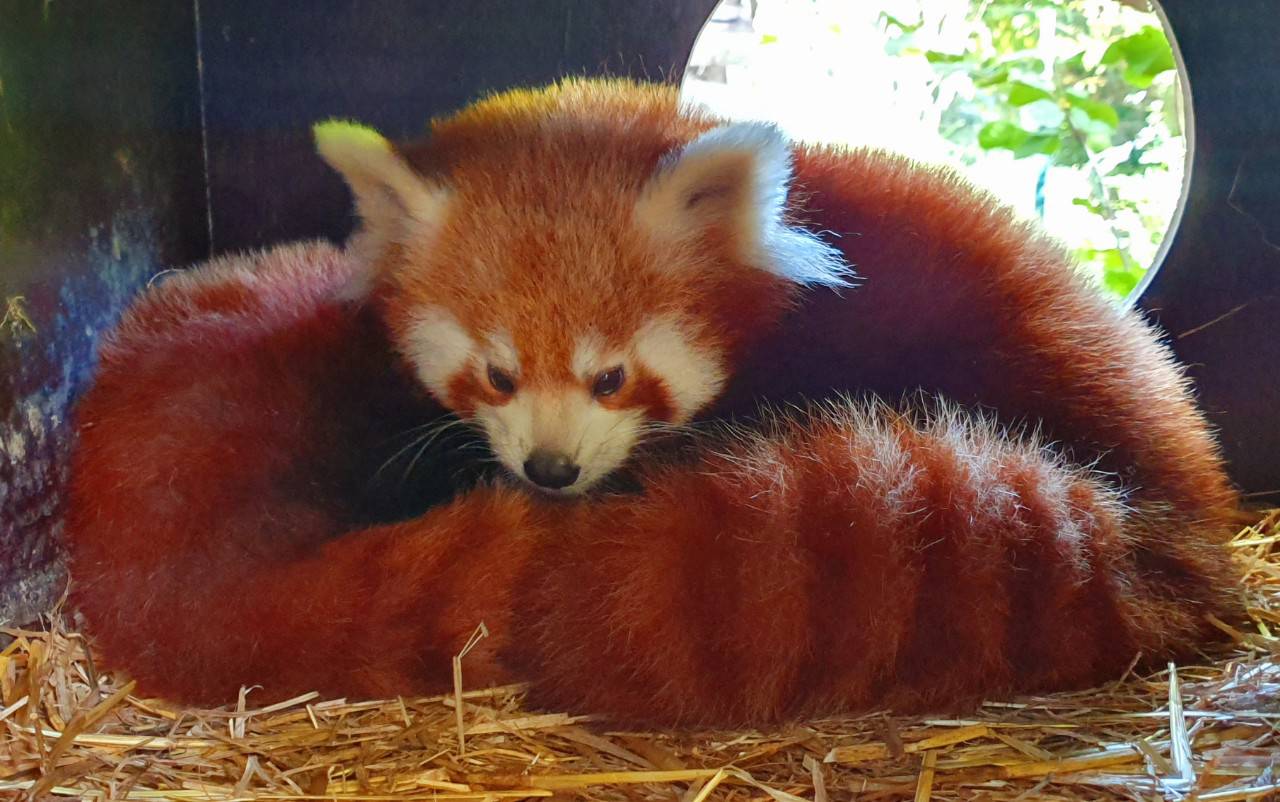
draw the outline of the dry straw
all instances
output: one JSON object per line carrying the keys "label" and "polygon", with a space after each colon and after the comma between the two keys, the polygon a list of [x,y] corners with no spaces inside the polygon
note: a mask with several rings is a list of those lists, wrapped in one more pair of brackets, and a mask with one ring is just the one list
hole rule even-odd
{"label": "dry straw", "polygon": [[252,704],[252,693],[243,691],[235,708],[177,709],[131,695],[133,684],[97,672],[83,640],[54,619],[48,631],[9,630],[0,657],[0,798],[174,800],[363,799],[501,800],[543,798],[703,800],[982,799],[1196,799],[1204,802],[1280,798],[1280,531],[1279,509],[1234,538],[1233,552],[1245,570],[1251,623],[1214,622],[1235,642],[1200,661],[1087,692],[988,704],[963,721],[879,715],[817,721],[769,732],[643,733],[612,731],[575,716],[521,711],[519,686],[476,690],[444,697],[351,703],[308,695],[261,708]]}

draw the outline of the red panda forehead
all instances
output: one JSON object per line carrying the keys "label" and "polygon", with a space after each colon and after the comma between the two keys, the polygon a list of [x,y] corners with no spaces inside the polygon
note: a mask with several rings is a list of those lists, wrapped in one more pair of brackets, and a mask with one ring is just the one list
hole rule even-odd
{"label": "red panda forehead", "polygon": [[592,332],[619,348],[641,327],[644,317],[673,309],[688,293],[678,282],[645,269],[644,260],[625,248],[616,249],[600,243],[564,247],[542,241],[535,231],[502,234],[489,237],[441,237],[424,259],[407,262],[398,269],[384,294],[391,318],[411,318],[418,307],[443,307],[477,335],[502,332],[522,341],[521,350],[533,354],[556,352],[559,356],[572,351],[574,341]]}
{"label": "red panda forehead", "polygon": [[575,220],[526,220],[500,219],[465,208],[435,239],[408,250],[389,271],[385,294],[390,304],[410,307],[432,305],[448,307],[458,319],[478,328],[503,328],[509,332],[543,330],[536,338],[545,344],[558,341],[560,330],[579,332],[594,329],[616,339],[637,327],[640,314],[689,295],[677,280],[652,269],[653,257],[621,232]]}
{"label": "red panda forehead", "polygon": [[559,162],[537,162],[519,157],[504,165],[468,165],[460,167],[449,177],[450,213],[455,233],[480,230],[499,235],[521,236],[548,243],[570,240],[577,234],[594,234],[593,239],[629,229],[633,218],[632,213],[650,170],[643,167],[626,167],[607,159],[590,163],[575,163],[577,159],[566,159]]}
{"label": "red panda forehead", "polygon": [[547,330],[538,338],[545,342],[555,341],[561,329],[571,333],[595,330],[617,341],[636,329],[643,314],[691,296],[684,277],[657,268],[661,260],[648,243],[615,216],[555,215],[542,208],[504,209],[462,206],[458,215],[424,252],[422,261],[408,266],[402,281],[417,284],[421,296],[436,296],[446,303],[464,308],[467,320],[489,320],[504,323],[509,331]]}
{"label": "red panda forehead", "polygon": [[631,341],[639,324],[632,318],[626,321],[604,320],[600,326],[582,314],[574,314],[567,319],[543,314],[520,321],[513,320],[510,328],[523,383],[545,387],[561,385],[576,385],[589,386],[598,374],[619,365],[632,364]]}
{"label": "red panda forehead", "polygon": [[604,185],[620,180],[630,183],[648,177],[664,155],[686,142],[711,123],[680,116],[674,106],[662,113],[646,114],[630,108],[602,114],[586,109],[541,108],[531,113],[504,114],[500,113],[474,114],[476,106],[453,119],[435,123],[429,138],[402,148],[407,159],[420,173],[438,178],[444,183],[492,191],[569,180],[580,183],[585,176],[594,178],[589,183]]}

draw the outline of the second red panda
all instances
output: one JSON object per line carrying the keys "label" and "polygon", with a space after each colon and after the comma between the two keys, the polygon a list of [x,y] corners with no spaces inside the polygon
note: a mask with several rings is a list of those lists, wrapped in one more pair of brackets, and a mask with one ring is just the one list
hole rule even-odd
{"label": "second red panda", "polygon": [[[133,671],[147,692],[217,702],[254,683],[274,697],[315,689],[344,696],[430,691],[449,683],[449,659],[482,619],[494,635],[467,658],[471,682],[529,680],[537,702],[639,722],[755,723],[877,706],[945,706],[986,694],[1071,687],[1116,676],[1136,653],[1171,656],[1207,637],[1203,613],[1230,611],[1230,567],[1222,548],[1235,504],[1209,432],[1169,354],[1137,315],[1115,309],[1073,274],[1061,250],[962,181],[881,153],[791,146],[770,126],[726,124],[679,107],[673,89],[574,81],[546,90],[500,94],[434,125],[429,141],[398,149],[368,130],[340,124],[319,129],[320,151],[351,183],[363,225],[345,253],[299,247],[203,268],[159,286],[135,305],[105,351],[98,381],[83,402],[68,530],[77,600],[108,659]],[[506,470],[541,492],[484,487],[410,522],[362,529],[352,505],[368,444],[439,410],[437,402],[480,427]],[[920,390],[936,398],[925,413],[846,403],[703,443],[687,460],[666,465],[635,460],[643,495],[576,498],[629,461],[652,428],[753,412],[757,403],[868,392],[895,399]],[[1010,430],[1037,425],[1055,448]]]}

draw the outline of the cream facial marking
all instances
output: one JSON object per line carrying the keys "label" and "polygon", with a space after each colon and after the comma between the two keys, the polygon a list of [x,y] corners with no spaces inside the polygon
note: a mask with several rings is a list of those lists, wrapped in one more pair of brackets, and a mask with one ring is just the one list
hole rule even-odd
{"label": "cream facial marking", "polygon": [[593,332],[577,338],[571,364],[572,375],[587,383],[602,367],[604,360],[604,354],[605,344],[603,338]]}
{"label": "cream facial marking", "polygon": [[[520,387],[520,360],[508,331],[489,331],[474,339],[447,309],[432,304],[417,311],[405,342],[405,351],[425,386],[447,403],[449,382],[465,370],[480,370],[482,378],[508,397],[501,404],[477,404],[473,417],[485,432],[494,454],[512,473],[554,493],[569,495],[583,492],[622,465],[642,436],[647,413],[641,408],[611,409],[600,400],[618,391],[640,366],[664,382],[678,424],[687,420],[718,395],[727,377],[718,353],[699,345],[693,325],[674,316],[657,317],[642,326],[625,350],[609,349],[601,336],[592,332],[577,339],[570,366],[577,381],[550,388]],[[507,390],[494,384],[494,371],[512,382]]]}
{"label": "cream facial marking", "polygon": [[626,380],[628,360],[622,351],[605,351],[603,339],[594,333],[580,337],[576,343],[571,365],[572,372],[589,390],[596,398],[613,394],[597,392],[603,376],[617,380],[612,392],[616,392]]}
{"label": "cream facial marking", "polygon": [[486,334],[483,339],[485,344],[484,354],[488,364],[515,378],[519,378],[519,361],[513,339],[510,333],[505,331],[496,331]]}
{"label": "cream facial marking", "polygon": [[[488,435],[493,453],[512,473],[556,494],[571,495],[581,493],[618,468],[626,459],[637,442],[644,419],[643,412],[635,409],[611,410],[599,405],[581,386],[568,386],[550,390],[531,390],[517,393],[508,403],[501,405],[479,405],[475,416]],[[563,457],[565,462],[548,470],[549,460]],[[569,482],[566,470],[571,466],[576,469]]]}
{"label": "cream facial marking", "polygon": [[494,454],[512,473],[556,494],[579,494],[621,466],[639,441],[647,415],[642,408],[611,409],[599,401],[627,381],[627,373],[639,362],[664,383],[679,423],[685,421],[719,394],[726,376],[718,354],[698,345],[692,325],[670,315],[651,320],[638,331],[626,351],[608,349],[599,334],[589,333],[577,339],[570,366],[577,381],[557,387],[518,390],[505,405],[479,405],[475,416],[488,434]]}
{"label": "cream facial marking", "polygon": [[485,346],[481,351],[486,363],[483,367],[485,379],[493,389],[504,395],[512,395],[519,390],[520,366],[513,339],[507,331],[495,331],[482,337]]}
{"label": "cream facial marking", "polygon": [[669,394],[675,413],[674,423],[684,423],[718,395],[726,380],[726,374],[719,355],[709,350],[698,347],[688,325],[673,316],[654,318],[643,326],[633,340],[633,347],[640,362],[663,381]]}
{"label": "cream facial marking", "polygon": [[415,368],[418,376],[425,386],[441,400],[447,399],[449,381],[467,366],[476,353],[477,344],[450,312],[442,307],[432,305],[423,307],[415,314],[405,342],[405,354]]}

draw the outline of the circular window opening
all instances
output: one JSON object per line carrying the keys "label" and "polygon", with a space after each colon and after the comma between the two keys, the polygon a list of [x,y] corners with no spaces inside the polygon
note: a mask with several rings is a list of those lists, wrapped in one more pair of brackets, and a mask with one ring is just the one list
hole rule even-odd
{"label": "circular window opening", "polygon": [[1118,300],[1134,297],[1163,255],[1165,241],[1181,214],[1188,163],[1191,106],[1176,47],[1160,9],[1143,0],[722,0],[706,23],[692,51],[681,95],[725,117],[775,120],[792,138],[890,149],[925,162],[950,164],[1067,244],[1088,276]]}

